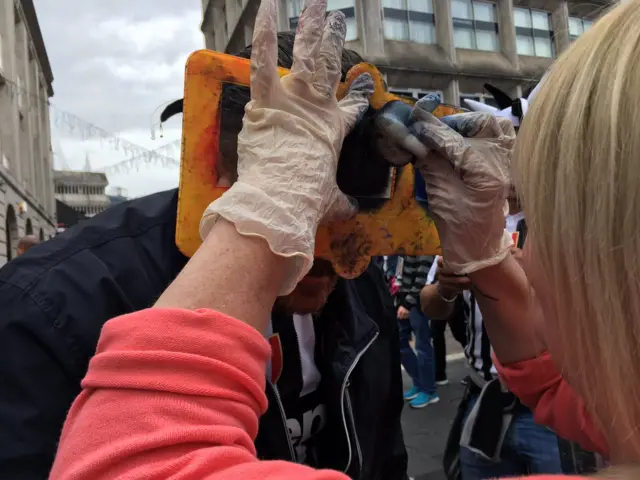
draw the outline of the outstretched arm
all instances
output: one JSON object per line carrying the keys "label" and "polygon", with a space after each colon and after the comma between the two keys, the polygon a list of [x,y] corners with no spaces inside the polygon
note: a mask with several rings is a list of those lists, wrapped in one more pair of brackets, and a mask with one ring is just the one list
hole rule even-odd
{"label": "outstretched arm", "polygon": [[608,447],[599,427],[586,408],[583,400],[561,376],[546,349],[540,326],[542,319],[541,308],[518,260],[510,255],[501,263],[478,271],[468,275],[474,283],[474,290],[494,352],[496,366],[504,383],[522,402],[533,410],[536,422],[551,428],[561,437],[579,444],[585,449],[607,455]]}
{"label": "outstretched arm", "polygon": [[484,268],[469,274],[476,300],[482,313],[484,323],[490,338],[493,349],[501,364],[509,364],[535,358],[546,349],[541,333],[542,311],[523,269],[520,264],[512,255],[508,255],[505,259],[496,265]]}
{"label": "outstretched arm", "polygon": [[[211,309],[246,322],[261,332],[265,331],[271,310],[285,277],[287,259],[272,252],[267,242],[260,238],[240,235],[233,224],[220,219],[215,225],[201,247],[175,280],[157,301],[155,306],[160,308]],[[250,302],[245,300],[251,298]]]}
{"label": "outstretched arm", "polygon": [[452,315],[455,309],[455,302],[458,295],[464,290],[470,288],[471,284],[467,277],[452,274],[444,265],[442,257],[438,256],[431,267],[427,279],[427,284],[420,293],[420,304],[423,311],[428,318],[435,320],[446,320]]}
{"label": "outstretched arm", "polygon": [[[223,479],[272,478],[346,479],[345,475],[282,462],[258,462],[253,444],[260,414],[266,409],[265,372],[270,349],[262,335],[276,296],[290,292],[312,266],[316,229],[322,218],[348,216],[354,212],[354,206],[335,184],[338,157],[344,137],[366,109],[374,83],[368,74],[356,78],[344,100],[334,101],[340,77],[340,59],[346,31],[345,18],[341,12],[326,13],[326,0],[310,0],[301,16],[294,47],[293,71],[281,80],[277,72],[277,1],[262,0],[257,14],[251,63],[251,101],[246,107],[243,129],[239,136],[238,156],[242,166],[238,181],[206,210],[201,223],[202,246],[153,308],[111,320],[104,326],[98,349],[65,424],[51,478],[144,478]],[[297,161],[302,151],[306,162]]]}

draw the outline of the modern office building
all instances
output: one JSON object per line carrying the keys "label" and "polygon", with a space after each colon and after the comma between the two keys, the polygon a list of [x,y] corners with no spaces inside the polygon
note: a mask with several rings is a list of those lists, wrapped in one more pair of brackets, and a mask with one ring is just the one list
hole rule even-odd
{"label": "modern office building", "polygon": [[[347,17],[348,30],[346,47],[355,50],[381,69],[392,92],[418,98],[428,92],[438,92],[448,104],[461,104],[465,97],[493,104],[493,99],[483,90],[484,83],[491,83],[512,96],[524,94],[536,83],[555,57],[588,28],[604,9],[616,2],[603,0],[579,1],[545,0],[328,0],[329,9],[341,9]],[[251,42],[253,27],[259,0],[203,0],[203,21],[201,26],[207,48],[230,53],[238,51]],[[280,31],[295,28],[304,0],[280,0],[278,21]]]}
{"label": "modern office building", "polygon": [[15,256],[18,241],[24,234],[33,234],[43,240],[55,234],[56,226],[56,209],[53,188],[52,159],[48,101],[53,95],[53,75],[35,10],[33,0],[3,0],[0,4],[0,266]]}

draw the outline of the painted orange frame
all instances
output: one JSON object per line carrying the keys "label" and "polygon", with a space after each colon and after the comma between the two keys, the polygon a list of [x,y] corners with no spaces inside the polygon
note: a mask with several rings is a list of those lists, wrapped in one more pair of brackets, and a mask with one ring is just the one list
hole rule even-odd
{"label": "painted orange frame", "polygon": [[[247,86],[250,82],[250,66],[248,60],[207,50],[200,50],[191,54],[186,64],[180,182],[176,235],[177,247],[188,257],[192,256],[200,245],[199,222],[206,207],[227,189],[217,186],[214,166],[217,159],[219,132],[218,110],[223,82]],[[431,255],[439,252],[439,240],[435,226],[423,207],[418,204],[414,196],[414,174],[412,165],[396,170],[396,184],[391,199],[375,212],[358,214],[354,219],[320,225],[316,241],[316,255],[331,261],[338,274],[346,278],[354,278],[364,271],[373,255],[391,255],[399,253],[410,255]],[[385,91],[382,75],[373,65],[363,63],[353,67],[349,72],[345,82],[339,86],[337,98],[343,97],[353,79],[362,73],[369,72],[375,81],[375,90],[370,103],[376,110],[393,99],[413,103],[408,99],[395,96]],[[434,113],[438,117],[461,112],[457,108],[441,104]],[[280,76],[286,75],[289,70],[279,69]]]}

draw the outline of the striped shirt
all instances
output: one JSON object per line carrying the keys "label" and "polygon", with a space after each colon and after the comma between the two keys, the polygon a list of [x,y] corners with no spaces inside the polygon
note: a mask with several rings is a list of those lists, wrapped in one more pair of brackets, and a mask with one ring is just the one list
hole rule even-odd
{"label": "striped shirt", "polygon": [[434,263],[434,256],[404,256],[402,263],[402,271],[399,290],[397,297],[399,305],[409,310],[419,305],[419,298],[420,292],[426,283],[430,269]]}
{"label": "striped shirt", "polygon": [[[486,380],[490,380],[493,376],[497,376],[497,372],[491,358],[492,350],[479,307],[471,291],[463,291],[462,313],[465,317],[467,325],[467,345],[465,349],[465,356],[470,367],[483,376]],[[524,212],[513,215],[509,215],[506,220],[506,230],[513,235],[514,244],[521,248],[526,236],[526,224],[524,220]],[[437,256],[429,272],[426,284],[435,283],[437,267]]]}

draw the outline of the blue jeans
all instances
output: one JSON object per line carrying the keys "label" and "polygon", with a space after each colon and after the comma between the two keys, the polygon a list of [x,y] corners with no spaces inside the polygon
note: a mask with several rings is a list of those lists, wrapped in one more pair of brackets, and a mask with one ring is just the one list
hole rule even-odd
{"label": "blue jeans", "polygon": [[[417,308],[412,308],[410,311],[409,319],[399,321],[401,362],[416,387],[422,391],[431,394],[436,392],[433,349],[431,341],[431,332],[428,318]],[[416,353],[411,347],[409,343],[412,331],[415,336]]]}
{"label": "blue jeans", "polygon": [[[493,462],[478,455],[467,448],[461,447],[460,452],[460,457],[462,480],[481,480],[506,477],[518,477],[531,474],[563,474],[557,436],[548,428],[535,423],[532,412],[524,406],[517,406],[502,447],[500,464]],[[469,403],[464,419],[465,421],[477,399],[477,395]]]}

